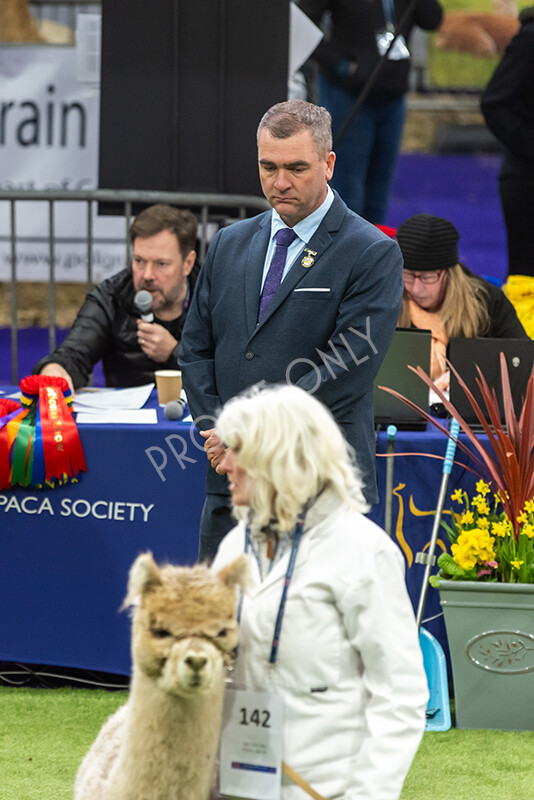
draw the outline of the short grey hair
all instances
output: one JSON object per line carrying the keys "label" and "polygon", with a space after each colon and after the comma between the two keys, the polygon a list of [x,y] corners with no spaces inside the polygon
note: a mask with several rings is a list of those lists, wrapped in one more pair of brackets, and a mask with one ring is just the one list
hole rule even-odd
{"label": "short grey hair", "polygon": [[332,122],[330,113],[325,108],[306,101],[296,99],[282,102],[273,106],[265,113],[260,122],[257,131],[257,138],[265,128],[273,138],[286,139],[304,130],[309,130],[317,152],[321,156],[325,155],[332,150]]}

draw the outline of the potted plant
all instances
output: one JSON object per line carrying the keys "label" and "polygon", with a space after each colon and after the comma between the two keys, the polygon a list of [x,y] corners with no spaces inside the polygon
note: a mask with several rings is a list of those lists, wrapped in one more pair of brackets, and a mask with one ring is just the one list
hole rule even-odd
{"label": "potted plant", "polygon": [[[446,409],[458,422],[468,442],[459,439],[457,447],[469,454],[479,479],[474,497],[458,490],[452,496],[455,506],[452,510],[450,524],[444,524],[451,542],[451,554],[443,553],[438,559],[439,573],[431,578],[431,583],[439,589],[451,655],[455,695],[456,725],[461,728],[495,728],[509,730],[534,730],[534,369],[518,416],[514,410],[506,361],[501,353],[502,396],[505,422],[503,426],[495,390],[490,388],[479,368],[477,382],[485,407],[484,411],[458,373],[450,364],[487,437],[487,443],[477,436],[451,403],[420,367],[414,370],[437,393]],[[448,436],[448,431],[440,422],[392,389],[388,391],[418,410],[421,415]]]}

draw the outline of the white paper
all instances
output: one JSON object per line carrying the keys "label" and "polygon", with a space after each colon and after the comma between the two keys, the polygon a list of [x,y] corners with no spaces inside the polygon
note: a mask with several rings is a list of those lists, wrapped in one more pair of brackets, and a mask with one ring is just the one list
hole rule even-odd
{"label": "white paper", "polygon": [[75,394],[73,401],[73,411],[83,411],[90,410],[92,414],[101,411],[124,409],[141,409],[147,401],[155,384],[150,383],[142,386],[132,387],[123,389],[105,390],[96,392],[92,391],[81,391]]}
{"label": "white paper", "polygon": [[283,750],[283,724],[284,710],[282,697],[270,693],[247,691],[228,686],[225,694],[221,735],[220,758],[220,791],[222,795],[253,800],[279,800],[281,787],[281,766]]}
{"label": "white paper", "polygon": [[77,413],[76,422],[79,424],[115,424],[157,424],[157,413],[156,409],[137,409],[127,410],[118,410],[100,411],[96,413],[87,412],[87,411]]}
{"label": "white paper", "polygon": [[[433,389],[429,389],[429,407],[435,404],[441,404],[442,402],[441,398],[438,395]],[[449,399],[449,390],[442,390],[445,397]]]}
{"label": "white paper", "polygon": [[313,52],[323,37],[323,33],[295,3],[291,1],[290,6],[290,29],[288,77],[298,70]]}

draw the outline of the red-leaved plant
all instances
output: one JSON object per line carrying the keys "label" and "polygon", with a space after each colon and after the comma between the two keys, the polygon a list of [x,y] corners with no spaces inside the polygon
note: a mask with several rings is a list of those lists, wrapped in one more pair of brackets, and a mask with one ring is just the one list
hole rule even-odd
{"label": "red-leaved plant", "polygon": [[[476,366],[478,374],[476,381],[486,407],[485,414],[472,393],[455,368],[448,362],[449,367],[456,377],[471,405],[481,426],[488,438],[491,451],[487,449],[458,411],[421,367],[409,367],[438,395],[446,410],[458,421],[460,429],[467,435],[471,448],[459,439],[456,445],[471,457],[478,469],[472,470],[482,478],[489,478],[507,516],[513,526],[514,536],[518,540],[520,524],[517,519],[524,509],[526,502],[534,498],[534,368],[528,381],[520,415],[516,416],[511,391],[507,363],[504,355],[501,351],[500,360],[505,427],[503,426],[495,389],[489,387],[480,368]],[[417,411],[425,419],[450,438],[450,433],[437,419],[395,390],[380,385],[380,388],[388,392]]]}

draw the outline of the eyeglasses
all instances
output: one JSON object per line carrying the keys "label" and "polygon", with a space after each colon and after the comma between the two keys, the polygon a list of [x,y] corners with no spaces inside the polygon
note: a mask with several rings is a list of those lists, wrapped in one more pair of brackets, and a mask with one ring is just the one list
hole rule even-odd
{"label": "eyeglasses", "polygon": [[432,271],[427,271],[420,273],[415,273],[405,269],[403,272],[403,279],[406,284],[413,284],[417,278],[421,281],[421,283],[430,285],[438,282],[443,274],[444,270]]}

